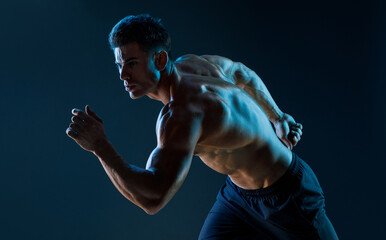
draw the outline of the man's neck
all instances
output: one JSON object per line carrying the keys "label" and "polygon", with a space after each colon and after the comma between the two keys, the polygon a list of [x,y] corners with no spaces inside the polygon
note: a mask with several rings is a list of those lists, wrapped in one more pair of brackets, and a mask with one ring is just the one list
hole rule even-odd
{"label": "man's neck", "polygon": [[157,87],[157,91],[147,94],[148,97],[152,99],[160,101],[165,105],[171,101],[173,96],[172,92],[173,84],[174,86],[173,79],[174,75],[176,75],[175,70],[174,64],[172,62],[168,68],[161,72],[160,79],[159,83]]}

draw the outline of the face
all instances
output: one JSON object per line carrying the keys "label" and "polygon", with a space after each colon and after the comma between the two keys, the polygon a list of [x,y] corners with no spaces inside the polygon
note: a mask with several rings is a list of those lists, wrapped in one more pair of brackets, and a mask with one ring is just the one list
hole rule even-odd
{"label": "face", "polygon": [[160,77],[160,73],[157,69],[154,62],[155,54],[154,52],[149,53],[142,50],[141,49],[138,43],[134,42],[125,45],[114,49],[115,60],[119,70],[120,75],[120,79],[123,81],[125,89],[129,92],[131,98],[134,99],[141,97],[148,94],[151,94],[157,91],[157,89]]}

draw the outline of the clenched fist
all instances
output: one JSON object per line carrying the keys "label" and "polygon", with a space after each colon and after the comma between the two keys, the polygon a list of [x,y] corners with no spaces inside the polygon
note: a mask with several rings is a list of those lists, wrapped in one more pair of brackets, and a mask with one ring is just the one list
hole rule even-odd
{"label": "clenched fist", "polygon": [[296,122],[293,117],[288,114],[284,113],[281,119],[273,123],[275,128],[276,133],[280,140],[292,151],[293,147],[297,145],[301,138],[302,132],[303,127],[302,124]]}
{"label": "clenched fist", "polygon": [[97,116],[90,108],[87,104],[84,112],[79,109],[73,109],[72,112],[73,115],[71,119],[72,122],[69,126],[66,131],[67,135],[73,139],[77,144],[85,150],[92,152],[94,152],[100,147],[107,141],[102,119]]}

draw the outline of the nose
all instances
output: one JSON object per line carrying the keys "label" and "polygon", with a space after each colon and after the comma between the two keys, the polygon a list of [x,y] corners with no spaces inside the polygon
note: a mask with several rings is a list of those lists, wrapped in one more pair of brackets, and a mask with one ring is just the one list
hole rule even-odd
{"label": "nose", "polygon": [[122,81],[127,80],[131,79],[130,78],[130,75],[126,70],[125,68],[122,68],[120,72],[120,78]]}
{"label": "nose", "polygon": [[122,72],[120,74],[120,78],[122,81],[127,80],[128,80],[128,75],[126,73]]}

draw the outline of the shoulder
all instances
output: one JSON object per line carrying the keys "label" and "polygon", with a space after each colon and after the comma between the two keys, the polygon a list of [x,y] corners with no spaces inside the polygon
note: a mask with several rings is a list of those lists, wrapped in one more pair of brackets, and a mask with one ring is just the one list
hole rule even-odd
{"label": "shoulder", "polygon": [[200,56],[210,62],[219,66],[223,69],[229,69],[234,67],[235,62],[228,58],[222,56],[216,55],[202,55]]}
{"label": "shoulder", "polygon": [[198,108],[194,102],[180,101],[182,100],[176,101],[173,100],[164,106],[161,110],[158,118],[158,122],[165,124],[169,121],[172,121],[176,123],[180,122],[184,122],[189,119],[194,118],[199,118],[202,114],[202,110]]}
{"label": "shoulder", "polygon": [[207,55],[209,54],[201,55],[190,54],[186,54],[181,56],[174,61],[177,63],[187,61],[205,61],[209,62],[213,64],[219,65],[223,67],[226,67],[232,65],[234,62],[230,59],[222,56],[216,55]]}
{"label": "shoulder", "polygon": [[177,63],[185,61],[193,60],[197,60],[201,59],[201,60],[203,59],[199,56],[194,54],[186,54],[184,55],[183,55],[177,58],[175,61]]}
{"label": "shoulder", "polygon": [[232,60],[228,58],[222,56],[216,55],[209,55],[207,54],[199,56],[209,61],[214,62],[232,62]]}
{"label": "shoulder", "polygon": [[158,145],[162,146],[170,144],[176,144],[182,147],[185,147],[193,145],[197,142],[201,131],[201,125],[203,117],[203,112],[193,104],[189,103],[179,103],[172,100],[161,109],[157,122],[156,129],[158,141]]}

